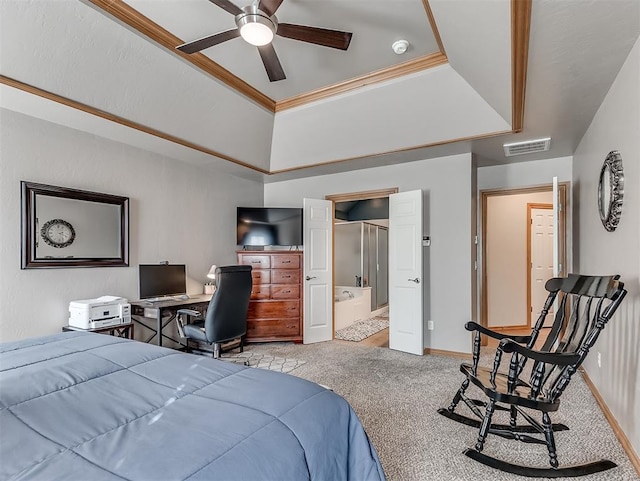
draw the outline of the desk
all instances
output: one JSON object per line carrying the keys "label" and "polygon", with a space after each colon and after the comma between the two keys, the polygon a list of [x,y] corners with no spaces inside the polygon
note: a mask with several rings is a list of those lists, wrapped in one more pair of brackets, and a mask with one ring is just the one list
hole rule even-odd
{"label": "desk", "polygon": [[131,339],[134,339],[134,327],[132,321],[131,323],[121,324],[104,327],[89,329],[84,329],[69,325],[62,327],[62,331],[80,331],[98,333],[107,333],[113,336]]}
{"label": "desk", "polygon": [[[184,308],[194,309],[204,313],[212,296],[203,294],[202,295],[192,296],[188,299],[174,299],[152,302],[142,300],[131,302],[132,315],[132,319],[153,332],[154,333],[143,342],[150,343],[155,336],[157,345],[162,346],[162,341],[165,337],[178,344],[183,344],[178,340],[167,335],[163,334],[163,329],[176,319],[177,311]],[[155,317],[155,328],[142,320],[144,319],[151,319]],[[167,319],[163,319],[165,315],[169,315]]]}

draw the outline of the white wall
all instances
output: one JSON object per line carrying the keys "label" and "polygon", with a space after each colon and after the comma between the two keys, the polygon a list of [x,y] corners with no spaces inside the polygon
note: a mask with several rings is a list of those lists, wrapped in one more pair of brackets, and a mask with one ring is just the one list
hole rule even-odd
{"label": "white wall", "polygon": [[[471,173],[472,165],[470,153],[454,156],[316,177],[265,184],[265,205],[300,207],[304,198],[323,198],[329,194],[345,193],[397,187],[402,191],[422,189],[424,202],[424,233],[431,236],[431,247],[424,249],[424,295],[426,302],[424,313],[425,326],[425,347],[460,352],[471,352],[470,334],[463,328],[471,315],[471,254],[469,233],[471,229]],[[436,327],[433,331],[426,330],[427,319],[432,319]]]}
{"label": "white wall", "polygon": [[551,184],[553,176],[557,176],[559,182],[567,182],[572,180],[572,157],[563,157],[551,159],[523,162],[517,162],[509,164],[491,166],[478,168],[478,190],[505,189],[513,189],[523,187],[545,185]]}
{"label": "white wall", "polygon": [[[640,454],[640,268],[640,135],[640,39],[635,45],[574,154],[573,166],[575,235],[574,260],[579,271],[586,274],[620,274],[629,292],[619,310],[604,331],[594,349],[601,353],[602,367],[597,366],[597,356],[592,354],[585,360],[585,369],[633,446],[635,452]],[[617,230],[611,233],[603,229],[597,209],[597,187],[601,165],[610,150],[618,150],[622,155],[624,172],[624,202],[621,220]]]}
{"label": "white wall", "polygon": [[[493,132],[510,130],[510,125],[450,66],[444,65],[378,84],[369,85],[354,91],[277,113],[274,122],[271,164],[272,171],[342,159],[378,154],[420,145],[435,144],[448,139],[468,138]],[[438,112],[437,116],[425,115],[425,112]]]}
{"label": "white wall", "polygon": [[[210,265],[236,262],[235,243],[236,205],[261,205],[263,196],[262,184],[215,172],[10,111],[0,109],[0,338],[4,341],[59,332],[68,319],[68,305],[71,300],[91,298],[106,294],[138,299],[137,264],[142,263],[156,263],[162,260],[187,264],[189,294],[201,293]],[[20,184],[22,180],[130,197],[130,267],[42,269],[20,270]]]}

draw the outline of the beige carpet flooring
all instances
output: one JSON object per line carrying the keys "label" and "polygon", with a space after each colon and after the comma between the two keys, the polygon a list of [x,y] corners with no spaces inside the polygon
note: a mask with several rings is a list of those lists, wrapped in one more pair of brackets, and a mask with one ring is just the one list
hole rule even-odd
{"label": "beige carpet flooring", "polygon": [[[416,356],[378,347],[363,346],[342,341],[333,341],[310,345],[275,343],[252,345],[252,350],[281,358],[302,359],[307,362],[289,373],[330,387],[350,403],[361,420],[378,453],[389,481],[438,480],[501,480],[527,479],[498,471],[475,462],[462,454],[463,450],[474,445],[478,429],[461,425],[438,414],[437,409],[448,405],[463,379],[458,369],[460,359],[436,355]],[[582,478],[586,481],[630,481],[640,479],[604,417],[591,393],[580,375],[575,375],[563,396],[561,408],[551,420],[567,424],[571,430],[555,434],[560,466],[606,458],[618,464],[618,468]],[[545,446],[527,444],[490,436],[485,446],[485,453],[517,463],[548,467],[548,459]]]}

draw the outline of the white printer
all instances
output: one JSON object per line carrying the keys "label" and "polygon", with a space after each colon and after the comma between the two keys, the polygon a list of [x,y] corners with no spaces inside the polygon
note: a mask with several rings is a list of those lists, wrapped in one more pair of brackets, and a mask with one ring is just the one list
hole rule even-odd
{"label": "white printer", "polygon": [[92,329],[113,326],[123,324],[131,323],[131,306],[126,298],[110,296],[101,296],[100,298],[72,301],[69,305],[69,326],[84,329]]}

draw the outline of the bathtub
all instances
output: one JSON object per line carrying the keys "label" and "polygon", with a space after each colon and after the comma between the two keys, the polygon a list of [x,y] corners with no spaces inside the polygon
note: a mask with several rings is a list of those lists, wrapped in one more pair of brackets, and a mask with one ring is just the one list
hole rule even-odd
{"label": "bathtub", "polygon": [[350,325],[359,320],[371,317],[371,287],[335,286],[334,301],[335,301],[334,314],[334,322],[335,330],[340,330]]}

